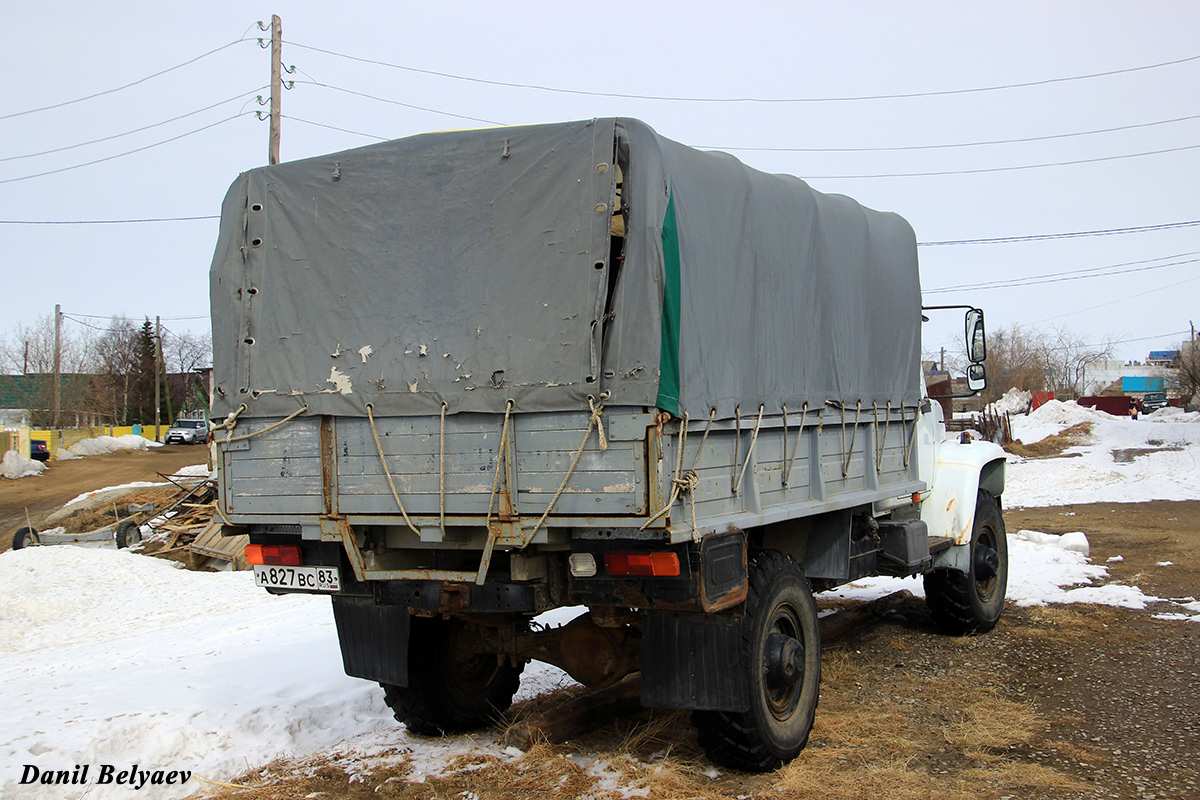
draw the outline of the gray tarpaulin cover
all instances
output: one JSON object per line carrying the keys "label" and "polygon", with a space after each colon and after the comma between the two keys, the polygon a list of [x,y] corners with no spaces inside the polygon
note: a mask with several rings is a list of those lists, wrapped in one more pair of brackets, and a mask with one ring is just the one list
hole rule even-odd
{"label": "gray tarpaulin cover", "polygon": [[211,274],[216,415],[247,405],[243,416],[283,416],[307,404],[306,414],[365,415],[368,402],[379,416],[469,412],[502,412],[510,399],[516,412],[586,409],[589,395],[609,406],[648,406],[694,417],[752,415],[835,402],[909,406],[919,401],[920,295],[914,232],[901,217],[864,208],[849,198],[818,193],[797,177],[759,173],[726,154],[699,151],[666,139],[635,119],[606,120],[427,134],[250,171],[240,176],[226,196]]}

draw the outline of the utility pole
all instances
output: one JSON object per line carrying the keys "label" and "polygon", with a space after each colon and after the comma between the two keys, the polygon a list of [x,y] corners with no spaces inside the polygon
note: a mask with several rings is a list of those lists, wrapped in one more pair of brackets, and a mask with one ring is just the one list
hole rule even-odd
{"label": "utility pole", "polygon": [[60,425],[61,409],[61,304],[55,304],[55,332],[53,366],[53,385],[52,413],[53,429],[58,430]]}
{"label": "utility pole", "polygon": [[154,403],[155,441],[159,441],[160,411],[160,392],[162,368],[161,347],[161,317],[156,316],[155,331],[155,340],[156,344],[155,355],[155,398]]}
{"label": "utility pole", "polygon": [[163,340],[160,334],[157,345],[158,358],[162,366],[162,384],[165,397],[168,418],[174,421],[175,417],[173,408],[171,388],[169,382],[169,369],[165,362],[165,358],[163,354]]}
{"label": "utility pole", "polygon": [[274,165],[279,163],[282,83],[281,78],[281,46],[282,42],[281,21],[279,15],[272,15],[271,28],[271,80],[269,148],[268,165]]}

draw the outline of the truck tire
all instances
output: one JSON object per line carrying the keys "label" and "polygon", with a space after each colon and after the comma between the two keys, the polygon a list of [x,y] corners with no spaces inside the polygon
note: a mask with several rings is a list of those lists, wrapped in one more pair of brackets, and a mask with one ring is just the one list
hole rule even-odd
{"label": "truck tire", "polygon": [[700,744],[712,760],[742,770],[761,772],[776,769],[796,756],[806,745],[813,723],[818,702],[821,667],[821,647],[816,606],[809,583],[801,568],[787,555],[777,551],[763,550],[751,554],[748,597],[745,604],[742,637],[744,680],[749,683],[750,709],[744,712],[696,711],[692,713]]}
{"label": "truck tire", "polygon": [[22,549],[32,544],[38,544],[39,541],[36,530],[30,527],[21,527],[14,533],[12,541],[12,550],[17,550]]}
{"label": "truck tire", "polygon": [[381,684],[385,691],[385,702],[392,710],[396,719],[414,733],[433,736],[463,732],[488,725],[509,707],[518,688],[524,662],[514,665],[504,657],[475,650],[469,646],[469,629],[462,621],[412,617],[409,644],[408,687]]}
{"label": "truck tire", "polygon": [[970,568],[968,573],[952,569],[935,570],[924,576],[926,603],[937,626],[946,633],[957,635],[987,632],[994,628],[1002,614],[1007,584],[1008,562],[1006,531],[997,501],[990,493],[980,489],[978,493],[970,550]]}
{"label": "truck tire", "polygon": [[119,549],[124,549],[141,542],[142,538],[139,525],[135,520],[129,519],[124,519],[117,524],[115,531],[115,538],[116,544]]}

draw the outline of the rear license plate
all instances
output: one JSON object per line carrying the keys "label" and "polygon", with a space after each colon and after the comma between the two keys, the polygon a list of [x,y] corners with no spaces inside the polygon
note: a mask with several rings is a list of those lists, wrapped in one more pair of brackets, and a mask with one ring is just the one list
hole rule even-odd
{"label": "rear license plate", "polygon": [[285,566],[253,565],[253,569],[256,585],[260,587],[291,589],[322,592],[334,592],[340,590],[340,575],[338,567],[320,566]]}

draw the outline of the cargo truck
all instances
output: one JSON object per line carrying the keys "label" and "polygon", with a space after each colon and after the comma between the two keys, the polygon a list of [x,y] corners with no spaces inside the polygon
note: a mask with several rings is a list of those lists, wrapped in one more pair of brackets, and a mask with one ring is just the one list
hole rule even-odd
{"label": "cargo truck", "polygon": [[[417,734],[451,733],[485,725],[510,705],[525,664],[534,659],[558,665],[586,686],[606,686],[639,671],[645,707],[690,709],[701,743],[714,760],[746,770],[775,769],[805,747],[817,708],[822,653],[813,593],[871,575],[921,576],[933,619],[951,633],[987,632],[1001,616],[1007,577],[1003,452],[990,442],[946,438],[942,406],[926,397],[921,370],[921,304],[915,235],[905,219],[813,190],[797,177],[763,174],[720,152],[703,152],[669,140],[635,119],[607,118],[568,123],[427,134],[245,172],[226,195],[211,276],[219,511],[227,535],[247,534],[255,581],[269,591],[329,594],[346,673],[379,683],[396,718]],[[983,315],[963,306],[971,391],[985,383]],[[546,610],[576,606],[587,610],[567,625],[545,630],[533,620]]]}

